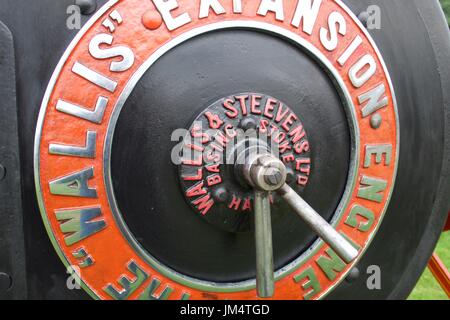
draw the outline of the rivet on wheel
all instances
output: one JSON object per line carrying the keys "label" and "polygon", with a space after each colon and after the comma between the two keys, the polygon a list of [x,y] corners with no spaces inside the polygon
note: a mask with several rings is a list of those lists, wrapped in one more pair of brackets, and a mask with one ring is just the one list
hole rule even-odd
{"label": "rivet on wheel", "polygon": [[147,10],[142,17],[142,22],[145,27],[150,30],[155,30],[159,28],[162,24],[163,21],[161,16],[158,11],[152,10]]}
{"label": "rivet on wheel", "polygon": [[240,128],[246,131],[247,130],[256,129],[257,125],[256,121],[252,118],[247,117],[243,119],[242,119],[240,123]]}
{"label": "rivet on wheel", "polygon": [[97,4],[96,0],[75,0],[75,5],[79,6],[80,10],[80,12],[84,15],[89,15],[93,13],[97,8]]}
{"label": "rivet on wheel", "polygon": [[351,283],[358,279],[360,275],[360,270],[356,267],[355,267],[351,269],[346,278],[345,277],[346,282]]}
{"label": "rivet on wheel", "polygon": [[370,16],[368,12],[366,11],[362,11],[358,16],[358,18],[365,27],[367,28],[368,24],[368,20]]}
{"label": "rivet on wheel", "polygon": [[380,128],[382,122],[382,118],[380,114],[378,113],[377,113],[373,115],[370,120],[370,124],[373,129],[377,129]]}
{"label": "rivet on wheel", "polygon": [[0,181],[4,180],[6,176],[6,168],[4,166],[0,164]]}
{"label": "rivet on wheel", "polygon": [[12,280],[11,276],[5,273],[1,272],[0,273],[0,293],[8,291],[12,286]]}
{"label": "rivet on wheel", "polygon": [[213,196],[215,200],[222,203],[227,201],[228,199],[228,191],[224,188],[220,187],[213,191]]}

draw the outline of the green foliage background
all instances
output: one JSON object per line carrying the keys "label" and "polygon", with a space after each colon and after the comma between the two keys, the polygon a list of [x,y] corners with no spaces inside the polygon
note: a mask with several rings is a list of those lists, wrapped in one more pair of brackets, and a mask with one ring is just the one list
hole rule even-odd
{"label": "green foliage background", "polygon": [[[429,272],[428,267],[424,272],[421,278],[416,287],[408,299],[415,300],[448,300],[448,299],[445,293],[434,278],[430,271]],[[448,268],[450,265],[450,231],[443,234],[437,246],[436,251],[440,258],[446,265]]]}
{"label": "green foliage background", "polygon": [[445,14],[446,14],[448,23],[450,24],[450,0],[441,0],[441,3],[443,7]]}

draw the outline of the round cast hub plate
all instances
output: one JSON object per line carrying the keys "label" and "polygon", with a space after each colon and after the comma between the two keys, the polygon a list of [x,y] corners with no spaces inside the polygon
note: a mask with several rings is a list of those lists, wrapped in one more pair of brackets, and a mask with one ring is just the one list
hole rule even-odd
{"label": "round cast hub plate", "polygon": [[[236,169],[245,164],[245,160],[251,153],[266,152],[279,156],[284,162],[289,173],[289,183],[299,194],[308,184],[311,169],[310,144],[303,124],[295,113],[284,103],[272,97],[258,93],[240,93],[216,101],[202,112],[194,121],[188,131],[180,148],[179,179],[186,199],[197,213],[215,226],[231,232],[243,232],[252,228],[253,216],[254,190]],[[280,201],[277,195],[271,194],[271,202],[273,206],[272,212],[275,219],[283,213],[278,212]]]}

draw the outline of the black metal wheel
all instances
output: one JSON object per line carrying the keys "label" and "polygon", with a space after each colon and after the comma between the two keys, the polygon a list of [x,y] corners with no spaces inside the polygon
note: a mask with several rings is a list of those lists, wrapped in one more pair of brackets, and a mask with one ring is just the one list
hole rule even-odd
{"label": "black metal wheel", "polygon": [[[140,247],[173,271],[193,278],[218,284],[248,281],[256,277],[253,210],[233,211],[227,203],[216,208],[211,217],[202,218],[186,197],[187,186],[182,184],[183,169],[173,164],[170,157],[176,141],[171,141],[171,133],[178,128],[190,128],[194,121],[229,97],[258,95],[265,102],[271,98],[287,106],[304,127],[311,150],[308,183],[295,190],[330,223],[343,196],[349,176],[352,150],[352,134],[343,100],[332,78],[315,59],[292,43],[273,34],[240,28],[232,28],[206,33],[182,43],[166,53],[147,70],[136,84],[118,117],[111,149],[111,171],[112,189],[124,222]],[[426,266],[442,230],[450,205],[450,40],[448,28],[438,1],[402,0],[344,0],[356,17],[375,4],[381,11],[381,28],[368,30],[380,51],[390,75],[397,102],[400,133],[399,161],[394,190],[382,223],[370,245],[350,275],[330,292],[327,299],[403,299],[408,296]],[[66,29],[66,10],[73,0],[41,0],[33,2],[18,0],[4,0],[0,7],[0,21],[5,24],[4,32],[7,39],[9,30],[14,41],[14,61],[0,61],[0,65],[15,65],[19,151],[21,179],[17,169],[15,184],[21,181],[21,187],[9,201],[14,200],[23,207],[14,220],[1,208],[0,215],[7,222],[0,231],[15,229],[13,241],[0,245],[0,271],[12,276],[13,286],[0,295],[9,298],[56,299],[83,299],[88,297],[82,290],[68,290],[66,286],[67,274],[48,238],[40,216],[34,180],[35,132],[40,103],[55,66],[77,31]],[[274,197],[272,208],[274,268],[279,271],[307,251],[319,237],[289,210],[280,197]],[[215,199],[231,201],[233,196],[251,197],[252,189],[237,179],[232,168],[226,168],[226,189],[213,188]],[[381,269],[381,288],[372,290],[366,285],[371,265]],[[0,94],[6,98],[16,95],[11,91],[0,88]],[[17,134],[6,129],[1,132],[17,139]],[[240,118],[235,120],[237,126],[246,126]],[[5,115],[16,111],[4,108]],[[99,9],[107,1],[98,1]],[[84,24],[87,14],[80,19]]]}

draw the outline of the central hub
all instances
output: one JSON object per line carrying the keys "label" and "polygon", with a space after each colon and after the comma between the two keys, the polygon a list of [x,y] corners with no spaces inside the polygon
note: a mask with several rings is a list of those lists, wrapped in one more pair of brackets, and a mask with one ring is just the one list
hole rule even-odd
{"label": "central hub", "polygon": [[252,155],[247,158],[246,163],[242,166],[238,164],[237,168],[242,168],[241,174],[255,190],[271,192],[279,189],[286,183],[287,173],[286,166],[278,159],[268,153],[266,154],[262,154]]}
{"label": "central hub", "polygon": [[[195,119],[183,140],[180,155],[179,176],[182,189],[186,199],[197,214],[219,228],[231,232],[244,232],[253,229],[252,213],[254,204],[253,188],[268,190],[278,189],[285,181],[300,194],[308,183],[311,171],[310,143],[304,126],[299,117],[283,102],[273,97],[258,93],[242,93],[223,98],[211,104]],[[272,194],[270,199],[273,206],[273,220],[284,213],[280,210],[278,195]],[[264,164],[264,160],[263,154],[271,155]],[[252,170],[244,170],[247,165],[252,165]],[[247,172],[253,177],[247,176],[243,172]]]}

